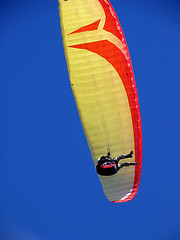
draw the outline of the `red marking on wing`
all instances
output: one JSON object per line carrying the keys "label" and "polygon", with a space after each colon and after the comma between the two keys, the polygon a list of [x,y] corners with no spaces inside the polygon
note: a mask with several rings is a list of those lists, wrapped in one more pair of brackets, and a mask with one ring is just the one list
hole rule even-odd
{"label": "red marking on wing", "polygon": [[129,53],[127,53],[127,57],[123,54],[121,50],[112,43],[107,40],[100,41],[82,44],[70,46],[69,47],[80,49],[84,49],[88,50],[97,54],[105,59],[112,65],[119,75],[124,85],[127,95],[130,107],[132,119],[134,135],[135,151],[135,159],[138,163],[135,168],[135,176],[133,189],[131,194],[124,200],[114,201],[115,202],[123,202],[131,200],[136,194],[139,186],[141,173],[142,161],[142,142],[141,121],[140,112],[138,98],[135,81],[130,58]]}
{"label": "red marking on wing", "polygon": [[93,23],[82,27],[68,34],[68,35],[72,34],[77,33],[88,31],[97,30],[100,22],[100,18],[99,20]]}
{"label": "red marking on wing", "polygon": [[[116,36],[122,41],[123,41],[124,37],[122,30],[122,29],[118,20],[117,16],[110,3],[108,2],[110,1],[99,0],[99,1],[103,8],[106,16],[106,19],[105,24],[103,28],[105,30],[112,33],[112,34]],[[118,30],[119,29],[121,30]]]}

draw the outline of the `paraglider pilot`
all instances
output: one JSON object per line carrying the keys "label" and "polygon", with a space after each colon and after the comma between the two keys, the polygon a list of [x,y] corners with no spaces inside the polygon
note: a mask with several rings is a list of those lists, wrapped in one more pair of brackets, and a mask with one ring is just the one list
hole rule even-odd
{"label": "paraglider pilot", "polygon": [[102,157],[98,159],[97,163],[96,170],[99,175],[106,176],[110,176],[116,174],[121,168],[130,166],[135,165],[137,165],[137,162],[124,162],[119,164],[119,162],[121,159],[132,158],[133,154],[133,152],[132,150],[129,154],[125,155],[120,155],[115,158],[112,159],[110,156],[110,151],[106,156],[102,156]]}

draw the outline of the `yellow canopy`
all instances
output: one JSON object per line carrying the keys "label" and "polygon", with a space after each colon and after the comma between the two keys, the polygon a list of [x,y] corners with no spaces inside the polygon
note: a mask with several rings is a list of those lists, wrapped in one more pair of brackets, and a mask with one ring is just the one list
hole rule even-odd
{"label": "yellow canopy", "polygon": [[111,157],[115,157],[121,154],[128,154],[132,149],[134,154],[132,159],[128,159],[129,162],[138,162],[138,166],[131,166],[120,170],[116,175],[110,176],[99,176],[105,194],[110,201],[117,202],[129,201],[134,197],[138,189],[141,174],[142,156],[142,138],[141,121],[138,98],[132,66],[126,42],[120,25],[117,17],[109,1],[105,0],[59,0],[60,20],[66,58],[69,72],[70,82],[84,130],[92,155],[95,166],[99,157],[107,154],[110,148]]}

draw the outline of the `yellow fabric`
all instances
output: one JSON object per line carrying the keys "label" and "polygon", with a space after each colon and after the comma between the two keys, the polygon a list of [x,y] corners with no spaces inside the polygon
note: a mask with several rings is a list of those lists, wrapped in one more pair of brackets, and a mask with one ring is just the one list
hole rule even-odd
{"label": "yellow fabric", "polygon": [[[97,163],[97,159],[106,154],[110,146],[111,157],[115,157],[121,154],[128,154],[132,149],[134,152],[134,142],[133,129],[130,109],[125,89],[123,84],[117,72],[109,62],[97,54],[87,50],[68,47],[73,45],[107,39],[112,43],[116,44],[116,46],[124,52],[123,45],[116,36],[102,29],[105,22],[105,13],[99,1],[95,0],[59,0],[60,20],[65,52],[69,73],[72,90],[74,95],[81,120],[84,130],[92,155],[95,166]],[[105,194],[110,201],[116,201],[125,199],[131,192],[133,187],[135,172],[134,166],[124,168],[115,175],[107,177],[100,177]],[[99,26],[97,30],[82,32],[73,34],[69,34],[86,25],[93,23],[101,18]],[[134,157],[127,162],[135,161]]]}

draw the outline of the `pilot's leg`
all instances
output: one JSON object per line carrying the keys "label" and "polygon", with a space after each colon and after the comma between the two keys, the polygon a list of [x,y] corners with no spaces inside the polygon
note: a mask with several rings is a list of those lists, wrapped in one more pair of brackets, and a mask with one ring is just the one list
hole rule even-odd
{"label": "pilot's leg", "polygon": [[118,165],[118,170],[124,167],[132,166],[133,165],[137,165],[137,162],[131,162],[133,163],[127,162],[125,162]]}

